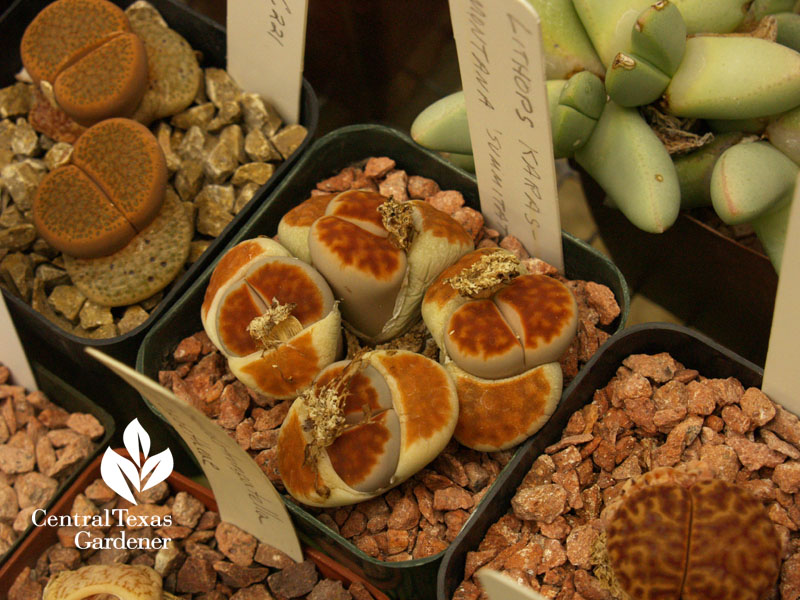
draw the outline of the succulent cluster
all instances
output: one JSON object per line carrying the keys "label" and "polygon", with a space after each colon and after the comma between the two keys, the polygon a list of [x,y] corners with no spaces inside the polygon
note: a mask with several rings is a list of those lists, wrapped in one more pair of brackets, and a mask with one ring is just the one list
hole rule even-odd
{"label": "succulent cluster", "polygon": [[[789,208],[800,163],[800,5],[793,0],[529,0],[541,17],[546,64],[548,101],[556,158],[572,158],[603,187],[611,204],[619,208],[635,226],[652,233],[662,233],[674,223],[680,209],[712,205],[725,224],[751,223],[776,269],[780,269]],[[423,145],[465,161],[472,159],[462,91],[442,99],[422,112],[412,125],[412,136]]]}

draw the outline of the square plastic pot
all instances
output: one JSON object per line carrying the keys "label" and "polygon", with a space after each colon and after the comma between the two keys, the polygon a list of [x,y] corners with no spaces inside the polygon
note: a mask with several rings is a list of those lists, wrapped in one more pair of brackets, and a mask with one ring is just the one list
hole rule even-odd
{"label": "square plastic pot", "polygon": [[[452,189],[462,192],[468,205],[478,209],[477,186],[474,177],[417,145],[406,135],[390,128],[376,125],[357,125],[339,129],[318,140],[303,157],[265,203],[242,228],[229,245],[261,235],[274,236],[279,222],[286,212],[307,198],[317,182],[334,174],[343,168],[372,156],[389,156],[397,162],[397,167],[411,174],[432,178],[443,190]],[[391,596],[398,598],[425,598],[434,596],[436,573],[444,552],[425,558],[396,563],[380,561],[365,554],[353,544],[327,527],[303,507],[287,499],[287,505],[299,528],[316,544],[343,564],[363,575]],[[211,266],[159,321],[146,336],[137,358],[137,370],[155,380],[171,354],[182,339],[202,330],[200,308],[213,268]],[[590,280],[606,285],[613,291],[621,309],[621,315],[612,326],[617,329],[622,327],[627,317],[629,300],[627,286],[620,273],[610,261],[594,249],[573,237],[563,233],[566,273],[570,278]]]}
{"label": "square plastic pot", "polygon": [[[2,292],[26,346],[35,347],[37,352],[45,349],[78,364],[81,368],[100,372],[100,366],[81,351],[84,346],[93,346],[131,365],[135,362],[136,353],[145,333],[166,310],[214,259],[247,219],[277,185],[292,165],[307,148],[316,132],[319,114],[319,107],[314,90],[304,78],[302,92],[300,123],[309,131],[306,138],[294,153],[277,167],[274,174],[254,195],[248,204],[240,211],[200,257],[178,278],[164,290],[164,297],[145,322],[127,333],[110,338],[97,340],[79,337],[62,329],[37,312],[26,302],[2,287]],[[184,37],[194,49],[202,53],[201,67],[226,68],[226,34],[224,28],[175,0],[149,0],[160,12],[170,26]],[[12,84],[15,75],[22,67],[19,51],[20,42],[25,29],[42,8],[49,4],[49,0],[16,0],[0,18],[0,50],[4,59],[0,66],[0,88]],[[123,8],[131,4],[134,0],[111,0]]]}
{"label": "square plastic pot", "polygon": [[707,337],[684,327],[668,324],[655,323],[635,326],[616,334],[606,342],[568,387],[557,410],[544,427],[521,447],[470,520],[446,553],[438,575],[436,600],[450,600],[463,579],[466,555],[477,548],[491,525],[498,521],[509,509],[512,498],[537,457],[544,453],[545,449],[559,440],[572,414],[591,402],[595,391],[606,386],[616,373],[623,360],[631,354],[668,352],[677,361],[709,378],[736,378],[746,387],[760,387],[763,374],[762,369]]}

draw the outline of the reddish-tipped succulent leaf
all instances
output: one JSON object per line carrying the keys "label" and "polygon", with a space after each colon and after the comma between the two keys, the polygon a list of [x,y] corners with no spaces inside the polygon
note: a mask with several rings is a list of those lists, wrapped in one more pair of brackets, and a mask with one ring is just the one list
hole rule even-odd
{"label": "reddish-tipped succulent leaf", "polygon": [[278,443],[278,468],[287,491],[301,502],[315,506],[334,506],[351,504],[372,498],[401,483],[417,472],[442,451],[452,436],[458,414],[458,404],[453,383],[441,365],[421,355],[405,351],[378,350],[367,353],[352,363],[345,362],[335,363],[322,372],[312,386],[294,402],[281,428]]}
{"label": "reddish-tipped succulent leaf", "polygon": [[250,387],[272,397],[281,398],[292,397],[309,385],[320,370],[335,360],[340,340],[340,318],[330,288],[322,277],[313,267],[293,257],[279,243],[267,238],[259,238],[240,243],[225,254],[216,267],[209,283],[201,310],[201,317],[206,331],[212,341],[228,359],[229,366],[236,377]]}

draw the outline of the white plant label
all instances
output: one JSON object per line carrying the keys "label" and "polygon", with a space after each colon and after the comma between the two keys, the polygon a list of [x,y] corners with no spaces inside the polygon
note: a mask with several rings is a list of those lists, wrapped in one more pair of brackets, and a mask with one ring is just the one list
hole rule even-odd
{"label": "white plant label", "polygon": [[[92,348],[86,348],[88,353],[113,371],[143,395],[175,429],[187,444],[200,464],[210,484],[218,505],[221,518],[248,532],[260,540],[281,550],[297,561],[303,561],[301,548],[292,522],[280,496],[255,461],[221,428],[196,409],[178,399],[173,393],[118,361]],[[141,439],[137,442],[131,441],[143,447]],[[123,439],[127,447],[129,440]]]}
{"label": "white plant label", "polygon": [[248,92],[259,94],[272,103],[286,122],[295,123],[299,122],[306,28],[307,0],[229,0],[227,4],[227,70],[241,88]]}
{"label": "white plant label", "polygon": [[795,355],[797,341],[800,337],[800,316],[798,316],[797,302],[800,297],[800,262],[796,259],[800,254],[800,177],[798,177],[789,217],[778,285],[769,343],[762,385],[762,391],[773,400],[800,417],[800,395],[796,392],[800,386],[800,376]]}
{"label": "white plant label", "polygon": [[506,575],[494,570],[485,568],[478,571],[477,576],[482,587],[488,596],[490,600],[547,600],[544,596],[527,587],[522,586]]}
{"label": "white plant label", "polygon": [[10,370],[12,382],[31,391],[38,389],[37,384],[8,310],[4,297],[0,293],[0,343],[3,349],[2,363]]}
{"label": "white plant label", "polygon": [[489,227],[518,238],[529,253],[550,263],[563,272],[563,257],[556,173],[546,92],[545,66],[539,17],[527,0],[449,0],[450,9],[464,91],[482,211]]}

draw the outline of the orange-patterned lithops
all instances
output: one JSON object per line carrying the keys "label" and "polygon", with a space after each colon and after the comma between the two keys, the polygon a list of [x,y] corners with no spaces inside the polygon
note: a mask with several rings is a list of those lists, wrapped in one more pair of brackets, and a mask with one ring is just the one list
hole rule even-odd
{"label": "orange-patterned lithops", "polygon": [[121,564],[95,564],[82,567],[75,570],[65,570],[52,574],[42,594],[42,600],[75,600],[93,597],[111,597],[123,600],[163,600],[162,577],[153,568],[143,565]]}
{"label": "orange-patterned lithops", "polygon": [[314,506],[337,506],[351,504],[372,498],[405,481],[438,455],[451,438],[458,415],[458,403],[453,383],[441,365],[419,354],[396,350],[376,350],[362,355],[351,362],[343,361],[331,365],[320,373],[313,385],[294,402],[281,428],[278,441],[278,468],[287,491],[300,502]]}
{"label": "orange-patterned lithops", "polygon": [[476,450],[491,451],[509,448],[519,443],[539,429],[554,411],[561,394],[562,375],[557,361],[567,349],[577,330],[577,304],[570,290],[557,280],[543,275],[527,274],[523,265],[509,252],[495,247],[471,252],[443,271],[428,289],[422,304],[423,319],[443,353],[445,365],[457,383],[461,405],[461,414],[455,436],[460,443]]}
{"label": "orange-patterned lithops", "polygon": [[155,219],[163,205],[167,175],[165,159],[156,139],[148,129],[133,120],[119,118],[103,121],[87,130],[75,144],[72,163],[50,172],[37,188],[33,203],[33,221],[40,235],[52,246],[70,256],[81,258],[95,258],[112,254],[125,246]]}
{"label": "orange-patterned lithops", "polygon": [[65,113],[81,125],[88,126],[107,118],[132,115],[141,101],[148,84],[147,52],[141,39],[130,31],[130,23],[120,8],[106,0],[58,0],[42,10],[26,29],[20,47],[23,64],[37,85],[51,86],[56,103]]}
{"label": "orange-patterned lithops", "polygon": [[763,600],[772,596],[781,564],[781,543],[763,503],[743,488],[732,483],[713,479],[674,481],[635,483],[622,499],[607,528],[607,551],[617,584],[632,598],[643,600],[669,599],[688,600],[718,599]]}
{"label": "orange-patterned lithops", "polygon": [[472,238],[456,221],[422,201],[396,202],[375,192],[362,190],[351,190],[338,194],[313,196],[285,215],[279,226],[278,237],[294,255],[313,264],[329,282],[337,298],[342,300],[342,317],[354,331],[370,342],[377,343],[396,337],[409,327],[417,317],[420,302],[426,288],[441,271],[473,248]]}
{"label": "orange-patterned lithops", "polygon": [[328,284],[314,268],[294,257],[279,243],[266,237],[241,242],[224,255],[213,272],[201,310],[201,318],[205,329],[211,340],[227,358],[232,373],[249,387],[274,398],[291,398],[310,385],[320,371],[335,360],[340,341],[340,315]]}

